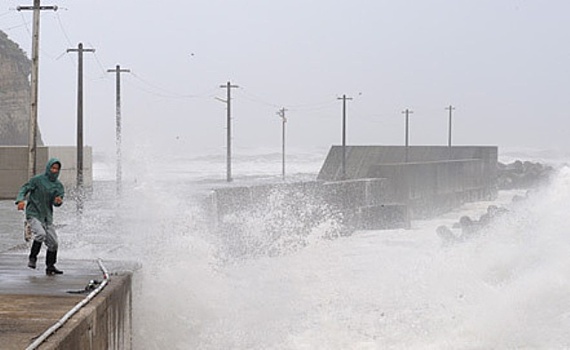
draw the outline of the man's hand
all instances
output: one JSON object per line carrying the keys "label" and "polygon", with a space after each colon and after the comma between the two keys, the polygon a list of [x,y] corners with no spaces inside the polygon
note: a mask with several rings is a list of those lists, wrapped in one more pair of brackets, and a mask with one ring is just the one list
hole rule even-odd
{"label": "man's hand", "polygon": [[62,198],[60,196],[56,196],[54,199],[54,203],[58,205],[62,204]]}
{"label": "man's hand", "polygon": [[21,211],[25,209],[25,202],[23,201],[21,201],[17,203],[17,209]]}

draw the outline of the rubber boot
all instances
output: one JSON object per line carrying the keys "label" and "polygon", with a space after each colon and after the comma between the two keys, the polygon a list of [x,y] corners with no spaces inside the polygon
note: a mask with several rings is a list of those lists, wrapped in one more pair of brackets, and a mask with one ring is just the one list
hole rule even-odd
{"label": "rubber boot", "polygon": [[29,257],[28,267],[34,269],[36,268],[37,257],[41,249],[42,243],[38,241],[34,240],[31,249]]}
{"label": "rubber boot", "polygon": [[46,271],[46,275],[50,275],[63,274],[63,271],[59,270],[54,266],[57,260],[57,251],[49,251],[48,249],[46,257],[46,267],[47,265]]}

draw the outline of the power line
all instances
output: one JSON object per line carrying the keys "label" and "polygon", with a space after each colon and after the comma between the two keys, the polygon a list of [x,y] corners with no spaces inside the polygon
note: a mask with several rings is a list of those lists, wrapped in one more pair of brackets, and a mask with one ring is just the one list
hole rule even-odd
{"label": "power line", "polygon": [[[19,28],[25,26],[27,27],[27,23],[23,23],[23,24],[16,25],[11,27],[3,28],[2,31],[6,32],[11,30],[14,29]],[[29,34],[29,29],[28,32]]]}
{"label": "power line", "polygon": [[[290,110],[300,111],[315,110],[323,109],[327,107],[331,106],[335,104],[335,100],[332,98],[322,102],[309,103],[305,104],[289,105],[288,108]],[[246,88],[240,87],[240,93],[247,99],[254,102],[272,107],[279,107],[282,105],[277,103],[268,101],[265,99],[253,93]]]}
{"label": "power line", "polygon": [[320,102],[311,103],[307,104],[291,105],[290,108],[291,111],[310,111],[321,110],[336,104],[336,103],[335,99],[331,98],[326,101]]}
{"label": "power line", "polygon": [[[280,106],[276,104],[271,102],[268,102],[262,99],[258,96],[254,95],[255,94],[250,93],[242,87],[240,90],[240,91],[245,98],[253,102],[259,103],[265,105],[272,107],[278,107]],[[250,97],[250,96],[254,96],[255,98]]]}
{"label": "power line", "polygon": [[22,25],[26,28],[26,32],[27,31],[29,35],[32,35],[28,26],[29,22],[26,21],[24,17],[23,13],[20,12],[21,17],[22,21]]}
{"label": "power line", "polygon": [[58,12],[57,14],[56,12],[56,18],[60,28],[66,40],[68,45],[71,46],[72,46],[72,43],[64,27],[60,17]]}
{"label": "power line", "polygon": [[[103,74],[99,77],[106,80],[108,77],[106,73],[106,71],[97,54],[97,53],[94,52],[94,56],[95,60],[96,61],[98,66],[102,73]],[[91,45],[89,42],[90,46],[92,46],[94,45]]]}
{"label": "power line", "polygon": [[131,72],[131,75],[139,81],[152,88],[165,92],[167,94],[160,94],[151,92],[148,90],[141,89],[141,90],[161,97],[176,98],[195,98],[212,97],[213,93],[216,89],[213,88],[198,94],[183,94],[177,93],[159,86],[144,79],[136,74]]}
{"label": "power line", "polygon": [[[22,24],[14,26],[4,30],[9,30],[22,27],[26,27],[25,28],[29,35],[33,36],[34,35],[30,32],[29,23],[25,18],[23,14],[23,13],[20,12],[20,17],[22,20]],[[42,54],[48,58],[55,60],[53,55],[46,51],[40,48],[39,50]],[[59,6],[45,6],[41,9],[43,10],[47,9],[51,9],[55,11],[59,10]],[[30,9],[33,7],[24,7],[20,6],[17,9],[18,11]],[[33,44],[33,39],[32,41],[32,46]]]}

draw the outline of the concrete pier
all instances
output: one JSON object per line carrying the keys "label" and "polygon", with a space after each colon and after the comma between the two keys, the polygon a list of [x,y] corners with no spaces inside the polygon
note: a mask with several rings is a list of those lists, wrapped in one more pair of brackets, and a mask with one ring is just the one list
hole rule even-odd
{"label": "concrete pier", "polygon": [[[38,268],[34,270],[27,267],[27,253],[23,252],[0,253],[0,348],[4,350],[25,349],[47,330],[55,324],[87,296],[91,291],[84,291],[91,280],[103,281],[103,274],[95,260],[69,260],[61,259],[57,266],[64,271],[64,275],[46,276],[41,254],[38,260]],[[42,343],[36,348],[41,350],[54,349],[131,349],[131,284],[133,268],[118,262],[103,262],[110,275],[107,285],[99,293]]]}
{"label": "concrete pier", "polygon": [[346,146],[344,163],[342,146],[332,146],[317,178],[322,181],[343,181],[361,179],[382,179],[386,180],[384,197],[391,202],[403,203],[407,208],[410,219],[423,219],[444,213],[466,202],[484,200],[492,200],[497,194],[498,147],[494,146],[415,146],[411,147],[395,146]]}

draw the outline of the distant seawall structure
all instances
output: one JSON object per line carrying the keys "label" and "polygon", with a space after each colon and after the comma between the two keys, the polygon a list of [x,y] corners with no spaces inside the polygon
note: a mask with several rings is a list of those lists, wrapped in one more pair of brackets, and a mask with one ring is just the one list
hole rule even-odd
{"label": "distant seawall structure", "polygon": [[290,211],[290,206],[322,206],[330,214],[339,218],[345,230],[405,228],[409,227],[410,220],[435,216],[457,207],[465,202],[494,199],[497,195],[496,185],[498,161],[498,148],[494,146],[458,146],[454,147],[438,146],[346,146],[345,170],[342,169],[342,146],[332,146],[315,181],[246,186],[234,186],[214,189],[209,201],[210,209],[214,214],[219,229],[240,230],[236,227],[235,216],[271,210],[273,200],[276,195],[286,201]]}
{"label": "distant seawall structure", "polygon": [[[27,146],[0,146],[0,199],[15,199],[19,189],[28,179],[28,150]],[[62,161],[62,168],[59,178],[69,193],[75,187],[76,183],[77,164],[76,147],[66,146],[61,146],[55,147],[37,147],[37,166],[36,173],[44,173],[47,161],[54,156]],[[88,188],[92,187],[93,178],[92,163],[92,147],[84,147],[84,163],[83,167],[84,185]]]}
{"label": "distant seawall structure", "polygon": [[[344,180],[382,178],[387,180],[386,195],[391,201],[405,204],[408,208],[410,217],[415,218],[429,217],[452,209],[465,202],[494,199],[497,195],[498,148],[494,146],[456,146],[452,147],[440,146],[347,146],[345,152],[345,176]],[[332,146],[317,178],[322,181],[343,181],[342,160],[342,146]]]}

